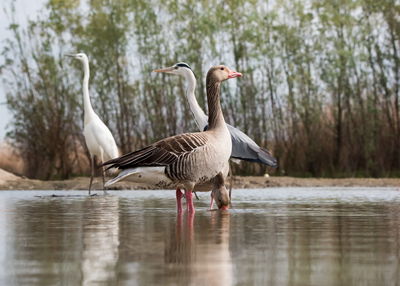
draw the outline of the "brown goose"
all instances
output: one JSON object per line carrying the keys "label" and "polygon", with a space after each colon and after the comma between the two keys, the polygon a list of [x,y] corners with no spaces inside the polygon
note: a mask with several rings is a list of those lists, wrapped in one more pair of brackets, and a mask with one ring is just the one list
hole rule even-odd
{"label": "brown goose", "polygon": [[178,135],[161,140],[140,150],[129,153],[117,158],[103,163],[111,168],[117,168],[123,170],[117,177],[107,182],[106,187],[126,177],[134,174],[138,174],[154,184],[161,187],[169,187],[174,186],[177,190],[177,199],[178,211],[181,210],[180,202],[181,194],[180,189],[184,189],[187,202],[187,208],[189,212],[194,212],[192,196],[192,191],[196,185],[212,182],[215,177],[220,174],[226,176],[229,166],[228,162],[231,154],[232,143],[229,131],[225,123],[220,104],[220,83],[230,78],[241,77],[240,73],[231,70],[225,66],[221,65],[212,67],[207,74],[206,84],[207,88],[207,97],[209,113],[208,124],[208,130],[203,132],[189,133]]}
{"label": "brown goose", "polygon": [[229,193],[225,186],[225,179],[226,175],[219,173],[212,181],[213,185],[211,195],[210,210],[212,210],[213,206],[213,202],[215,201],[219,209],[221,209],[226,210],[230,200],[229,195]]}

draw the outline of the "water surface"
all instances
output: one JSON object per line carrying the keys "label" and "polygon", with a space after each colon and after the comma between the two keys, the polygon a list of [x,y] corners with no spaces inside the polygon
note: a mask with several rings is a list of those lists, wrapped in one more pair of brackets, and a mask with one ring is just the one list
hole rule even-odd
{"label": "water surface", "polygon": [[[195,201],[197,212],[193,217],[185,213],[179,217],[175,210],[174,191],[112,191],[108,196],[87,197],[86,192],[14,191],[0,191],[0,285],[399,285],[400,235],[400,192],[395,189],[347,188],[277,188],[260,190],[234,190],[233,196],[234,204],[230,212],[208,211],[209,194],[199,193],[200,201]],[[48,196],[54,193],[67,196],[53,198]]]}

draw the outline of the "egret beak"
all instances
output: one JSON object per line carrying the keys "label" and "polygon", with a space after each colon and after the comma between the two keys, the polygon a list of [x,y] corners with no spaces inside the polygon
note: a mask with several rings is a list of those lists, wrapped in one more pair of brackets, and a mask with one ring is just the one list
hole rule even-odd
{"label": "egret beak", "polygon": [[157,72],[162,73],[162,72],[167,73],[171,73],[174,69],[175,71],[175,67],[171,66],[173,67],[169,67],[160,69],[153,70],[153,72]]}
{"label": "egret beak", "polygon": [[228,78],[233,78],[240,77],[243,75],[240,73],[235,71],[229,70]]}
{"label": "egret beak", "polygon": [[66,54],[63,56],[70,57],[74,57],[77,55],[73,54]]}

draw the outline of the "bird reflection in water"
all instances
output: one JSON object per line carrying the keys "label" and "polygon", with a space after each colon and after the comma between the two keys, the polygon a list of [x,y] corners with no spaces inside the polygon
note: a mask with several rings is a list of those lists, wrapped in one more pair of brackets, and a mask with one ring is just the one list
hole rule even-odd
{"label": "bird reflection in water", "polygon": [[82,233],[83,237],[82,262],[82,285],[97,285],[96,283],[102,282],[113,283],[116,279],[116,268],[119,257],[118,251],[119,243],[119,215],[118,211],[119,205],[119,198],[115,196],[100,196],[91,198],[85,201],[87,211],[83,218],[83,229]]}
{"label": "bird reflection in water", "polygon": [[[187,285],[221,285],[221,283],[228,285],[232,285],[232,261],[229,249],[230,221],[230,213],[223,211],[211,211],[209,216],[201,216],[195,217],[193,213],[177,214],[175,231],[171,236],[166,245],[165,252],[165,264],[173,264],[174,274],[170,273],[177,277],[180,283]],[[177,267],[176,263],[182,267]]]}

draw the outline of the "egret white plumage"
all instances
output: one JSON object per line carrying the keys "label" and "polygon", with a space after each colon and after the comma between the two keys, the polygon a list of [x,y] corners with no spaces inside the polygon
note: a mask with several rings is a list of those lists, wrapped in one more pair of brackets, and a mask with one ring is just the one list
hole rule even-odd
{"label": "egret white plumage", "polygon": [[[65,55],[78,60],[83,64],[84,71],[83,86],[82,85],[83,93],[84,117],[84,126],[83,133],[88,150],[90,154],[91,164],[91,176],[89,186],[89,194],[90,196],[95,168],[95,157],[102,162],[113,159],[119,156],[119,152],[113,136],[108,127],[106,126],[95,112],[91,104],[89,93],[89,82],[90,74],[88,57],[83,53],[79,53],[75,54],[69,54]],[[105,191],[104,166],[102,167],[103,187],[104,193]]]}
{"label": "egret white plumage", "polygon": [[178,213],[181,209],[180,202],[181,196],[180,189],[184,189],[187,202],[187,208],[189,212],[194,212],[194,208],[192,198],[192,192],[195,186],[210,182],[214,183],[217,190],[220,189],[221,181],[217,178],[226,176],[229,169],[229,160],[231,153],[232,143],[229,132],[224,119],[220,104],[220,85],[222,81],[242,75],[224,66],[215,66],[210,69],[207,75],[207,98],[210,115],[208,119],[209,128],[202,132],[181,134],[161,140],[140,150],[129,153],[117,158],[104,163],[103,165],[109,165],[109,169],[113,167],[123,170],[116,178],[106,183],[108,184],[116,182],[128,176],[139,174],[145,177],[147,172],[152,175],[147,177],[148,180],[153,180],[153,183],[160,186],[174,186],[177,190],[176,194],[177,198],[177,205]]}
{"label": "egret white plumage", "polygon": [[[269,151],[259,146],[248,136],[240,130],[228,124],[226,124],[231,135],[232,143],[232,151],[231,158],[247,161],[261,163],[271,167],[277,167],[277,160],[273,157]],[[188,64],[181,62],[170,67],[154,70],[154,72],[161,72],[163,73],[179,75],[184,77],[188,84],[186,92],[186,96],[188,100],[190,108],[194,116],[197,125],[200,131],[206,130],[208,127],[208,117],[199,105],[195,96],[196,82],[195,75]]]}

